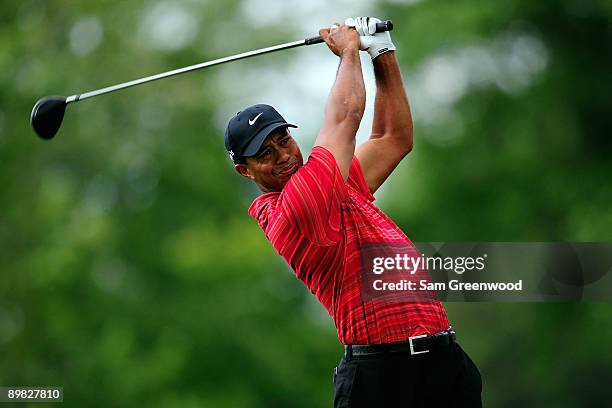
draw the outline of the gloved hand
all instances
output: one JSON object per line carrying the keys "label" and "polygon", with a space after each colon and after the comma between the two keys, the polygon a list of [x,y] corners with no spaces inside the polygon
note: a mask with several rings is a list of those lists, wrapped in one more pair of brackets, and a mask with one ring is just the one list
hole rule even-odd
{"label": "gloved hand", "polygon": [[365,50],[371,55],[372,60],[383,53],[396,50],[396,48],[392,41],[388,31],[376,33],[376,23],[383,22],[379,19],[374,17],[357,17],[355,18],[349,18],[345,20],[345,25],[353,27],[357,30],[360,36],[360,49]]}

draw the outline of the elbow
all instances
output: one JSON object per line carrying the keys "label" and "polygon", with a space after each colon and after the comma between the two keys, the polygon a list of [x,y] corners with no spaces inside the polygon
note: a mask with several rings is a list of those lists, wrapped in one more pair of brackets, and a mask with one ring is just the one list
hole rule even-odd
{"label": "elbow", "polygon": [[409,154],[413,149],[413,130],[412,126],[410,126],[406,136],[405,139],[405,155]]}
{"label": "elbow", "polygon": [[408,129],[401,132],[398,132],[394,138],[396,141],[396,145],[403,158],[404,157],[409,154],[413,149],[413,133],[412,126],[409,126]]}
{"label": "elbow", "polygon": [[404,157],[411,153],[413,149],[413,145],[412,141],[408,144],[406,144],[406,145],[402,152]]}
{"label": "elbow", "polygon": [[413,146],[412,142],[410,143],[403,143],[399,150],[402,158],[406,156],[413,150]]}

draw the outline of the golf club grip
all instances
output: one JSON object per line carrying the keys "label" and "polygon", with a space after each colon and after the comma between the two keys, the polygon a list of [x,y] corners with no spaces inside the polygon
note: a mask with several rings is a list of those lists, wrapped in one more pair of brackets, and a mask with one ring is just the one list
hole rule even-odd
{"label": "golf club grip", "polygon": [[[393,24],[391,20],[387,20],[379,23],[376,23],[376,33],[387,31],[392,31],[393,29]],[[307,45],[311,45],[321,43],[325,41],[319,36],[315,36],[317,37],[312,37],[304,39],[304,44]]]}

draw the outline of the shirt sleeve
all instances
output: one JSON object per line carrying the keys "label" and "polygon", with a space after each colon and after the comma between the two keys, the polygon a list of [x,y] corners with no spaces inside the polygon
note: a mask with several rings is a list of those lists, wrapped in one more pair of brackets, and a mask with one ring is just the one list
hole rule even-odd
{"label": "shirt sleeve", "polygon": [[358,192],[371,202],[375,200],[375,197],[371,193],[369,188],[366,182],[359,162],[357,158],[353,156],[350,167],[349,171],[349,175],[347,180],[347,184],[354,188]]}
{"label": "shirt sleeve", "polygon": [[290,179],[284,187],[279,198],[280,206],[284,215],[293,226],[309,240],[318,245],[329,246],[337,242],[342,236],[342,204],[347,198],[346,186],[334,157],[328,150],[320,146],[315,146],[308,160]]}

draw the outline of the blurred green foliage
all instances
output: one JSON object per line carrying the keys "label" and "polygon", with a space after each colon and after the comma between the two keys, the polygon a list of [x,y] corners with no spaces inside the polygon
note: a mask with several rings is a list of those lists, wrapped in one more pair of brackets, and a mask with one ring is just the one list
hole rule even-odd
{"label": "blurred green foliage", "polygon": [[[331,372],[342,353],[330,318],[284,265],[245,210],[257,192],[234,174],[223,149],[220,123],[234,112],[217,111],[233,83],[219,83],[219,67],[204,74],[191,74],[70,106],[59,136],[49,143],[36,139],[27,122],[34,100],[46,94],[84,91],[213,58],[296,39],[314,33],[297,32],[275,8],[291,12],[283,2],[271,2],[265,11],[278,18],[252,28],[243,2],[112,2],[7,0],[0,5],[0,333],[0,385],[63,385],[66,406],[235,407],[320,407],[332,404]],[[395,1],[366,10],[394,20],[393,36],[415,113],[415,149],[387,183],[379,204],[414,241],[612,241],[611,131],[612,127],[612,7],[610,1]],[[485,405],[494,407],[535,406],[578,407],[607,405],[612,370],[610,304],[446,304],[463,345],[483,372]],[[324,8],[294,8],[329,23],[358,12],[344,2],[337,16]],[[244,72],[271,63],[281,65],[305,50],[239,63]],[[316,83],[307,66],[298,81]]]}

